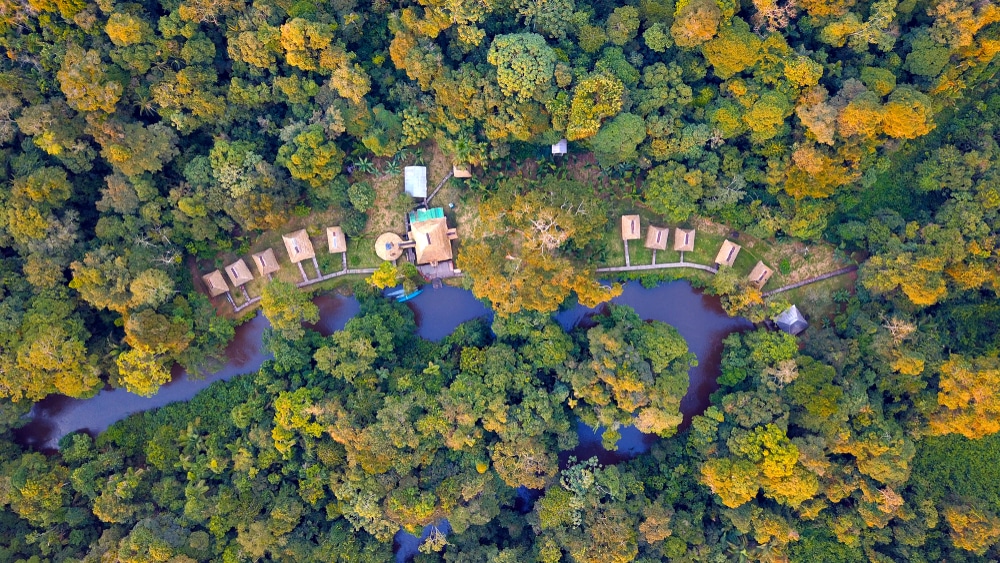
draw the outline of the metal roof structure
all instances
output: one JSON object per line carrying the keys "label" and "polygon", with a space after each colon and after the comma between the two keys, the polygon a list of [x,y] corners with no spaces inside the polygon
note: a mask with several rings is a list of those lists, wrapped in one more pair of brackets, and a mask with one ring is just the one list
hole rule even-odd
{"label": "metal roof structure", "polygon": [[799,334],[808,328],[809,325],[807,321],[795,305],[793,305],[772,319],[779,329],[794,336]]}
{"label": "metal roof structure", "polygon": [[424,166],[408,166],[404,168],[404,192],[414,198],[427,198],[427,168]]}

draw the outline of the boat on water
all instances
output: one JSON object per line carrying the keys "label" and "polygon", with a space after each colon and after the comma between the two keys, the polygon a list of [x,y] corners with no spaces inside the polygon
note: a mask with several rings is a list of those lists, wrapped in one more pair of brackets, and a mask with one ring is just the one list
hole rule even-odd
{"label": "boat on water", "polygon": [[405,302],[419,295],[423,290],[419,288],[412,292],[407,294],[404,288],[395,288],[384,292],[384,297],[394,299],[400,302]]}

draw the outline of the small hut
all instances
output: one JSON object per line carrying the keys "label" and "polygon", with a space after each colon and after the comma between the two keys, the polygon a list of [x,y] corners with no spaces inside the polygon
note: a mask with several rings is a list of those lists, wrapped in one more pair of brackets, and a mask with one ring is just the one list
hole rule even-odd
{"label": "small hut", "polygon": [[263,251],[252,255],[252,259],[261,276],[266,276],[270,277],[271,274],[280,270],[280,265],[279,265],[274,252],[272,248],[268,248]]}
{"label": "small hut", "polygon": [[696,230],[692,229],[686,229],[676,228],[675,232],[674,251],[687,252],[694,250]]}
{"label": "small hut", "polygon": [[254,279],[249,269],[244,260],[241,258],[233,263],[225,267],[226,272],[234,287],[240,287]]}
{"label": "small hut", "polygon": [[208,274],[202,276],[203,281],[207,287],[209,294],[213,298],[229,292],[229,288],[222,274],[218,269]]}
{"label": "small hut", "polygon": [[808,323],[796,306],[793,305],[772,319],[779,329],[794,336],[799,334],[808,328]]}
{"label": "small hut", "polygon": [[326,229],[329,251],[332,254],[347,252],[346,239],[342,229],[340,226],[333,226]]}
{"label": "small hut", "polygon": [[464,164],[459,165],[453,165],[453,176],[456,178],[472,178],[471,166]]}
{"label": "small hut", "polygon": [[728,240],[725,240],[716,257],[715,263],[721,266],[725,265],[731,267],[734,263],[742,247]]}
{"label": "small hut", "polygon": [[636,240],[641,237],[640,216],[638,215],[623,215],[621,219],[621,231],[623,240]]}
{"label": "small hut", "polygon": [[283,235],[283,241],[290,259],[291,263],[298,263],[304,260],[310,259],[315,257],[315,253],[307,231],[303,229],[295,232]]}
{"label": "small hut", "polygon": [[666,250],[669,232],[669,228],[650,226],[647,231],[645,242],[645,247],[654,250]]}
{"label": "small hut", "polygon": [[408,166],[404,168],[404,192],[414,198],[427,198],[427,168],[424,166]]}
{"label": "small hut", "polygon": [[762,261],[758,261],[753,269],[748,276],[748,279],[755,284],[756,284],[758,288],[762,288],[767,282],[773,274],[773,270],[764,264]]}
{"label": "small hut", "polygon": [[567,154],[568,150],[568,144],[567,139],[563,138],[556,143],[551,146],[551,153],[554,155],[563,155]]}

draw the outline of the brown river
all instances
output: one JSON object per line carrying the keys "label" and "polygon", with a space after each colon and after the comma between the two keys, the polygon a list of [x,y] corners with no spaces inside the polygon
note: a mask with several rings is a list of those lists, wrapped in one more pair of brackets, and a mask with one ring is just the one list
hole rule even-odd
{"label": "brown river", "polygon": [[[53,450],[62,436],[80,430],[97,433],[130,414],[189,399],[215,381],[255,371],[270,357],[262,345],[262,334],[267,325],[266,319],[259,315],[237,328],[235,337],[226,350],[227,363],[205,377],[190,377],[181,370],[153,397],[143,398],[121,389],[107,389],[90,399],[74,399],[63,396],[51,396],[36,404],[30,413],[31,421],[16,432],[18,443],[42,450]],[[726,316],[717,298],[704,295],[685,282],[677,281],[647,289],[636,283],[629,283],[614,303],[632,306],[642,319],[663,321],[677,328],[700,363],[690,370],[690,387],[681,405],[686,424],[708,406],[711,393],[716,389],[723,339],[732,332],[746,330],[753,326],[748,320]],[[420,336],[432,340],[440,340],[449,334],[462,322],[491,315],[491,311],[466,290],[450,287],[435,289],[427,286],[424,292],[407,303],[414,312]],[[608,452],[600,446],[600,433],[580,424],[580,446],[571,453],[581,459],[596,455],[603,463],[614,463],[648,450],[652,437],[623,427],[618,452]],[[357,301],[350,297],[323,295],[314,300],[320,309],[321,321],[313,328],[326,335],[341,329],[360,310]],[[597,311],[578,306],[556,314],[556,320],[568,330]]]}

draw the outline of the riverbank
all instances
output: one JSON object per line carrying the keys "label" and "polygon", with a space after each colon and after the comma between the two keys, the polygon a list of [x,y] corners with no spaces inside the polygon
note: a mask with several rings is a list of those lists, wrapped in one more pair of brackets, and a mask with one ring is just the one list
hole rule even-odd
{"label": "riverbank", "polygon": [[[121,389],[105,390],[90,399],[75,399],[54,395],[36,404],[31,411],[31,422],[16,432],[18,442],[25,446],[43,450],[54,450],[63,436],[76,431],[101,432],[115,422],[132,414],[160,407],[173,402],[187,400],[213,383],[256,371],[271,356],[264,350],[262,339],[268,321],[260,314],[241,325],[226,351],[227,364],[203,378],[193,377],[181,371],[153,397],[143,398]],[[703,294],[686,281],[675,281],[647,289],[636,283],[627,283],[622,294],[611,302],[633,307],[643,320],[659,320],[675,327],[698,359],[698,365],[689,370],[689,390],[680,405],[686,424],[691,417],[704,411],[715,388],[724,337],[734,331],[751,329],[752,324],[744,319],[728,317],[716,298]],[[436,289],[430,288],[406,304],[414,313],[420,337],[430,340],[440,341],[461,324],[477,318],[489,318],[493,313],[467,290],[447,286]],[[358,301],[349,296],[325,294],[313,300],[320,309],[320,321],[312,327],[325,336],[341,329],[359,312]],[[578,305],[555,314],[554,319],[567,331],[602,308],[587,308]]]}

